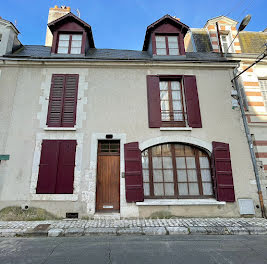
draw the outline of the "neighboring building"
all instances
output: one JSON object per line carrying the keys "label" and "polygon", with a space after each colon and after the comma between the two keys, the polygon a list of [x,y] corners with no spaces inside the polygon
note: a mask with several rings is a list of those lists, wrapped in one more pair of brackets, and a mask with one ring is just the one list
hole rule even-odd
{"label": "neighboring building", "polygon": [[[185,52],[184,37],[189,28],[177,19],[167,15],[148,26],[142,51],[95,49],[92,27],[71,13],[69,13],[47,24],[53,36],[52,46],[25,45],[16,52],[6,53],[0,60],[1,75],[0,80],[0,154],[10,155],[10,159],[0,162],[0,207],[25,204],[43,208],[57,215],[65,217],[67,212],[76,213],[80,216],[93,216],[97,213],[116,213],[121,217],[147,217],[160,215],[163,211],[177,216],[192,217],[238,217],[243,214],[261,215],[252,163],[240,113],[232,108],[231,79],[238,62],[226,60],[216,53]],[[243,201],[253,206],[244,207]]]}
{"label": "neighboring building", "polygon": [[[241,31],[238,36],[230,47],[229,46],[237,32],[236,26],[238,22],[225,16],[221,16],[208,20],[204,27],[200,29],[191,29],[187,34],[185,38],[186,47],[186,51],[191,52],[219,52],[219,41],[215,23],[218,22],[221,43],[224,55],[228,47],[227,59],[240,60],[238,72],[242,71],[252,64],[266,49],[267,37],[266,29],[262,32],[257,32]],[[267,207],[267,57],[240,76],[239,81],[246,111],[247,120],[254,143],[254,147],[259,167],[261,184],[265,207]],[[251,181],[251,184],[256,184],[256,181]]]}

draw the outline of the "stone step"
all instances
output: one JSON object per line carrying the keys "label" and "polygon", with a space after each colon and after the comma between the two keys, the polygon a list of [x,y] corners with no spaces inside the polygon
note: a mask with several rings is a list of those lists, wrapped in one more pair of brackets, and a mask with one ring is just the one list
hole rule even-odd
{"label": "stone step", "polygon": [[94,220],[107,220],[105,219],[110,220],[120,220],[120,214],[118,213],[95,213],[94,216]]}

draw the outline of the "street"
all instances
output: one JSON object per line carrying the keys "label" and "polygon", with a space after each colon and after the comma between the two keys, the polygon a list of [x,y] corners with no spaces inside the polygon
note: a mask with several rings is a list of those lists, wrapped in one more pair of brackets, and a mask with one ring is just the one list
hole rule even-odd
{"label": "street", "polygon": [[129,236],[125,235],[121,236],[99,236],[42,238],[0,238],[0,264],[7,264],[33,263],[44,264],[58,264],[75,263],[80,264],[87,263],[125,263],[129,264],[134,263],[190,263],[207,264],[211,263],[230,264],[246,263],[253,264],[258,264],[267,263],[267,236],[261,235],[254,236],[232,235],[224,236],[206,235],[152,236]]}

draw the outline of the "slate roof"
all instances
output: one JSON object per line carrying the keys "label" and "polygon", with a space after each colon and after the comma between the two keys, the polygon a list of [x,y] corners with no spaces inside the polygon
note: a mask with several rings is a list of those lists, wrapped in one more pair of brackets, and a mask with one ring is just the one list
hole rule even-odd
{"label": "slate roof", "polygon": [[[264,48],[264,44],[267,43],[267,32],[253,32],[243,31],[239,33],[239,39],[242,53],[255,54],[263,52]],[[204,29],[191,29],[192,35],[196,49],[197,52],[211,52],[212,48],[209,36],[206,30]]]}
{"label": "slate roof", "polygon": [[260,53],[264,51],[264,44],[267,43],[267,32],[240,32],[239,35],[239,39],[241,47],[242,52],[245,53]]}
{"label": "slate roof", "polygon": [[195,29],[193,30],[192,31],[192,35],[195,45],[197,53],[198,52],[210,52],[213,50],[212,47],[209,37],[209,36],[206,30],[204,29]]}
{"label": "slate roof", "polygon": [[220,56],[220,54],[212,52],[187,52],[185,56],[150,56],[149,52],[143,51],[130,50],[110,49],[89,49],[86,55],[53,54],[50,53],[51,49],[52,48],[44,46],[38,45],[26,45],[12,54],[5,55],[4,57],[9,58],[19,58],[36,59],[34,60],[43,59],[49,59],[54,60],[58,59],[81,60],[128,60],[151,61],[212,61],[210,62],[226,61],[226,59]]}

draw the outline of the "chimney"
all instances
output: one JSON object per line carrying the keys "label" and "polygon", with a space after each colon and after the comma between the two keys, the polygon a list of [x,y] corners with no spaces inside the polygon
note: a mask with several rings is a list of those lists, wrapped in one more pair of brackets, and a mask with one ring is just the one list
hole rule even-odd
{"label": "chimney", "polygon": [[[70,7],[63,6],[59,7],[56,4],[55,7],[49,9],[48,19],[48,23],[49,23],[69,13],[70,13],[71,10]],[[46,37],[45,46],[52,46],[52,41],[53,37],[51,32],[49,28],[47,27]]]}

